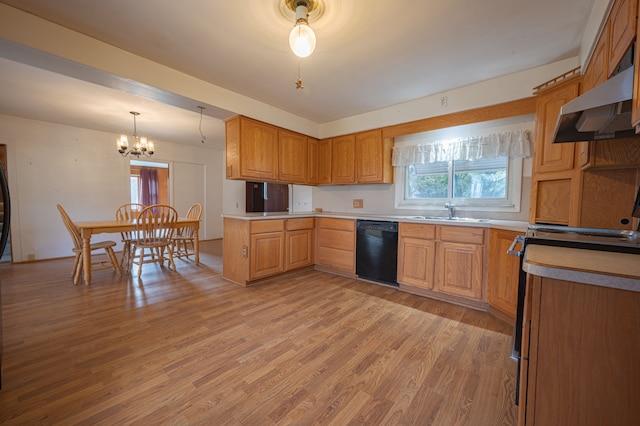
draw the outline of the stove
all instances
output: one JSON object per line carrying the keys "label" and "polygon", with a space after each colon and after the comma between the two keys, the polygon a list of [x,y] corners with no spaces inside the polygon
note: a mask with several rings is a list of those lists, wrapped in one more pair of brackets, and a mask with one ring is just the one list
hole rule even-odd
{"label": "stove", "polygon": [[520,241],[525,246],[529,244],[534,244],[556,246],[603,251],[607,251],[640,254],[640,235],[639,231],[592,228],[568,227],[564,226],[535,224],[529,226],[525,236]]}

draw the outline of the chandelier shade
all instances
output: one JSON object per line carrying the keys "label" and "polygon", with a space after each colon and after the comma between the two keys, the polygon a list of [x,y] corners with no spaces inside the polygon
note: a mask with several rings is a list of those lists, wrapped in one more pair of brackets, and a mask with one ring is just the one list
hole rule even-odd
{"label": "chandelier shade", "polygon": [[119,153],[124,157],[128,156],[130,154],[138,158],[141,156],[151,157],[155,151],[154,143],[145,137],[139,137],[137,134],[136,117],[141,114],[131,110],[130,114],[132,114],[134,118],[134,129],[132,137],[133,139],[133,146],[129,150],[129,141],[127,135],[120,135],[116,140],[116,146]]}

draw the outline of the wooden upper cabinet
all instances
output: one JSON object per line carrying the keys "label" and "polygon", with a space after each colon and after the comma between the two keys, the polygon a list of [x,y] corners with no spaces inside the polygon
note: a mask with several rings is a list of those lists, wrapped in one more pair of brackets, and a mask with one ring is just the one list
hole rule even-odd
{"label": "wooden upper cabinet", "polygon": [[391,160],[392,139],[382,139],[382,129],[370,130],[372,131],[361,132],[356,134],[356,181],[359,183],[393,183]]}
{"label": "wooden upper cabinet", "polygon": [[278,129],[268,124],[240,116],[236,116],[226,121],[226,176],[230,179],[255,179],[267,181],[276,181],[278,177]]}
{"label": "wooden upper cabinet", "polygon": [[572,200],[571,193],[574,181],[571,176],[563,178],[541,179],[534,177],[532,182],[531,195],[531,204],[529,222],[534,223],[569,225],[571,218],[571,208]]}
{"label": "wooden upper cabinet", "polygon": [[355,134],[351,134],[333,138],[331,142],[331,182],[335,184],[352,184],[356,182],[355,168],[356,150],[356,141]]}
{"label": "wooden upper cabinet", "polygon": [[331,139],[324,139],[319,141],[318,142],[318,148],[317,169],[318,177],[317,184],[331,184],[332,174],[331,162],[332,156],[332,143]]}
{"label": "wooden upper cabinet", "polygon": [[278,151],[279,155],[278,170],[278,180],[285,182],[302,184],[307,183],[308,163],[308,146],[307,137],[301,134],[282,129],[278,129]]}
{"label": "wooden upper cabinet", "polygon": [[625,54],[632,45],[636,35],[637,0],[616,0],[609,15],[608,23],[609,31],[608,36],[609,40],[608,67],[608,76],[611,76],[618,66]]}
{"label": "wooden upper cabinet", "polygon": [[575,143],[565,143],[553,144],[554,131],[561,107],[579,95],[581,77],[571,77],[568,81],[560,83],[555,87],[548,89],[538,96],[536,104],[536,122],[534,156],[534,173],[540,173],[560,171],[573,169]]}
{"label": "wooden upper cabinet", "polygon": [[609,31],[610,24],[608,20],[607,22],[600,38],[599,38],[588,66],[584,74],[582,89],[583,93],[593,88],[607,80],[608,76],[608,53]]}
{"label": "wooden upper cabinet", "polygon": [[307,168],[307,184],[315,185],[319,183],[318,166],[319,168],[319,140],[311,137],[307,137],[307,149],[308,153]]}

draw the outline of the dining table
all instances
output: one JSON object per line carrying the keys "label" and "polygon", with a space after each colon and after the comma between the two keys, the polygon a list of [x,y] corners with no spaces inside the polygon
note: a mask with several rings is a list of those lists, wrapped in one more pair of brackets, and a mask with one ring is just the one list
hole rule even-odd
{"label": "dining table", "polygon": [[[129,221],[110,219],[111,220],[82,221],[73,223],[80,231],[82,238],[82,251],[84,280],[86,285],[90,285],[91,281],[91,238],[93,234],[110,233],[130,232],[136,230],[137,225],[135,220]],[[199,231],[200,219],[181,217],[172,225],[176,228],[181,228],[187,226],[192,226],[195,228],[194,235],[194,250],[195,264],[199,266],[199,239],[198,235]]]}

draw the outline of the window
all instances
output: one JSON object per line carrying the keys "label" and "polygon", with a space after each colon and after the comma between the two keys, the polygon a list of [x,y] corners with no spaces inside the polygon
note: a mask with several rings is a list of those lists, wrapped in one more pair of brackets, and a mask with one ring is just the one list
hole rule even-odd
{"label": "window", "polygon": [[422,164],[415,164],[399,169],[397,183],[403,189],[401,198],[397,199],[396,208],[418,208],[441,207],[446,201],[453,201],[457,207],[468,207],[477,210],[504,211],[519,211],[522,170],[522,159],[510,159],[506,157],[498,157],[489,159],[469,160],[455,160]]}
{"label": "window", "polygon": [[491,159],[483,159],[474,161],[462,160],[457,160],[446,162],[439,162],[422,165],[412,165],[407,168],[406,199],[464,199],[469,198],[474,199],[478,198],[485,199],[505,199],[507,194],[507,176],[508,162],[506,157]]}
{"label": "window", "polygon": [[139,203],[139,192],[140,182],[139,175],[131,175],[130,178],[130,195],[131,203],[135,203],[133,204]]}
{"label": "window", "polygon": [[520,212],[521,187],[524,159],[531,157],[531,132],[534,122],[530,115],[522,116],[446,128],[402,136],[395,139],[392,160],[395,172],[395,208],[402,209],[441,210],[446,202],[453,202],[458,209],[475,211]]}

